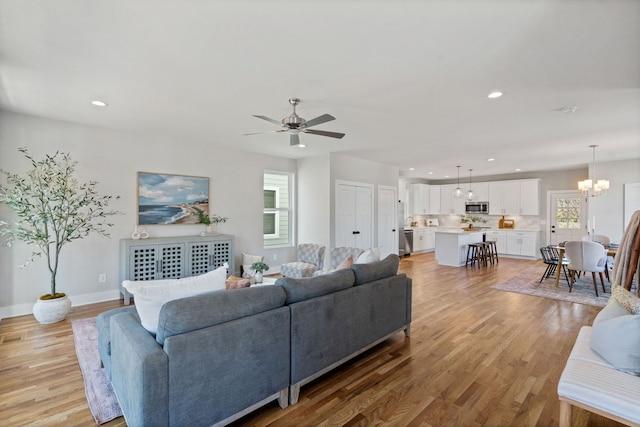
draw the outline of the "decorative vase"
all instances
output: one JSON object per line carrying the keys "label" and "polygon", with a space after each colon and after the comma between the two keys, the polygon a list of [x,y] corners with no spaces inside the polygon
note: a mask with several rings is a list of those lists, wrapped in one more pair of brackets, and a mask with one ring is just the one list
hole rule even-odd
{"label": "decorative vase", "polygon": [[262,283],[263,281],[263,273],[261,272],[256,272],[254,277],[255,277],[256,284],[257,283]]}
{"label": "decorative vase", "polygon": [[72,302],[66,295],[64,297],[46,300],[38,299],[33,308],[33,315],[40,324],[47,324],[55,323],[65,319],[71,308]]}

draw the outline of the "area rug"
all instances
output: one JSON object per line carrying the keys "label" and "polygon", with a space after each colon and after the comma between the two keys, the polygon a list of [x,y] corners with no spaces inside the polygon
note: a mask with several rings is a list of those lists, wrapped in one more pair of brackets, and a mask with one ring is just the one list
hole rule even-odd
{"label": "area rug", "polygon": [[570,294],[567,282],[564,277],[564,273],[561,273],[561,279],[557,288],[555,286],[555,274],[539,283],[546,266],[541,261],[539,266],[532,266],[522,271],[512,278],[490,287],[494,289],[546,298],[602,307],[606,305],[610,295],[610,283],[605,279],[605,288],[607,292],[603,293],[599,277],[596,273],[598,287],[599,297],[596,298],[591,273],[584,274],[573,284],[573,289]]}
{"label": "area rug", "polygon": [[114,419],[123,415],[110,381],[104,368],[102,368],[98,350],[98,334],[95,317],[86,319],[72,320],[72,328],[77,356],[83,377],[87,402],[96,423],[102,424]]}

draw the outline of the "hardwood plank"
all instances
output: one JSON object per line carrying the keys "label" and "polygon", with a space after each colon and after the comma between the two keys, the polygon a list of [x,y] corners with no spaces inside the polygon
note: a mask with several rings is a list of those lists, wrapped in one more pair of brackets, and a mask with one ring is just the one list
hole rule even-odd
{"label": "hardwood plank", "polygon": [[[542,262],[501,258],[499,264],[481,269],[437,266],[433,254],[419,254],[404,258],[399,269],[413,279],[413,319],[410,339],[400,333],[330,373],[302,387],[299,403],[283,410],[274,402],[234,422],[234,426],[539,426],[558,425],[560,417],[557,383],[580,326],[591,324],[599,308],[494,290],[489,287],[516,275],[519,271],[537,263],[543,272]],[[0,320],[0,419],[3,425],[21,426],[38,425],[90,426],[95,424],[87,406],[82,379],[74,349],[71,320],[95,316],[99,313],[123,305],[120,300],[72,308],[68,320],[52,325],[39,325],[31,315]],[[620,424],[575,407],[572,425],[612,427]],[[126,425],[123,418],[104,424],[109,427]]]}

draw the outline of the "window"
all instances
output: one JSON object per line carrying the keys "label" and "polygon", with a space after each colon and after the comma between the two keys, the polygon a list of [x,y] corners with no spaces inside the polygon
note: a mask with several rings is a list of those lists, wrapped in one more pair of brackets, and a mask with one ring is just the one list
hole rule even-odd
{"label": "window", "polygon": [[581,197],[574,197],[572,198],[558,198],[556,204],[556,226],[561,229],[579,229],[581,226]]}
{"label": "window", "polygon": [[277,246],[290,244],[291,228],[290,218],[292,218],[291,211],[291,197],[290,190],[291,174],[287,173],[271,172],[265,172],[263,185],[264,195],[263,230],[264,246]]}

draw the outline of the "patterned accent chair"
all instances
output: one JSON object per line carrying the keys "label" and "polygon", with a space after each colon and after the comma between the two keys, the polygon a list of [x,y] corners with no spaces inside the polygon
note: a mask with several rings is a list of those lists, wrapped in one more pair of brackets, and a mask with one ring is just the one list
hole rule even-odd
{"label": "patterned accent chair", "polygon": [[285,277],[297,278],[312,277],[315,272],[323,267],[325,250],[325,246],[316,244],[299,244],[297,250],[298,261],[284,264],[281,265],[281,274]]}
{"label": "patterned accent chair", "polygon": [[329,267],[330,268],[316,271],[313,275],[316,276],[327,274],[333,271],[346,259],[351,255],[353,256],[354,264],[357,259],[364,251],[363,249],[351,247],[339,247],[331,249],[330,253],[329,262]]}

